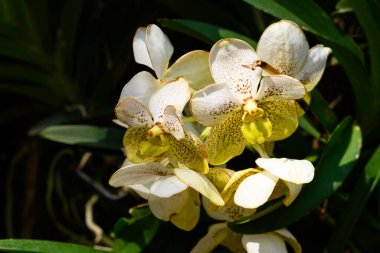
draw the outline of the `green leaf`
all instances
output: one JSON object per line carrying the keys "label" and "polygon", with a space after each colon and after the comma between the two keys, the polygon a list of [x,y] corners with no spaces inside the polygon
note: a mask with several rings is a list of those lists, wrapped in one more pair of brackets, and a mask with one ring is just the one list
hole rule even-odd
{"label": "green leaf", "polygon": [[311,120],[305,115],[300,118],[299,119],[299,124],[302,129],[303,129],[312,136],[318,139],[321,139],[321,134]]}
{"label": "green leaf", "polygon": [[250,44],[252,47],[256,48],[257,42],[246,36],[236,32],[211,24],[198,21],[182,19],[159,19],[158,21],[165,27],[185,34],[192,37],[200,40],[206,43],[211,45],[223,38],[235,38],[243,40]]}
{"label": "green leaf", "polygon": [[132,218],[123,218],[118,221],[115,225],[113,230],[118,241],[115,245],[113,251],[116,252],[137,253],[140,252],[149,244],[156,234],[160,226],[160,221],[155,218],[150,212],[149,208],[133,208],[132,211]]}
{"label": "green leaf", "polygon": [[345,208],[345,210],[342,214],[338,219],[334,227],[330,240],[328,247],[327,245],[328,252],[343,252],[346,244],[353,229],[370,195],[375,188],[380,178],[380,147],[379,145],[367,163],[362,174],[357,178],[357,182],[351,196],[350,197]]}
{"label": "green leaf", "polygon": [[343,182],[355,165],[359,156],[362,142],[362,138],[360,128],[349,118],[345,118],[337,127],[333,133],[316,167],[314,180],[305,186],[296,200],[288,207],[281,207],[265,216],[249,221],[242,221],[233,223],[229,223],[230,228],[237,232],[246,234],[253,233],[261,233],[275,230],[289,225],[303,217],[319,205],[327,198],[336,191],[336,190]]}
{"label": "green leaf", "polygon": [[371,66],[371,72],[373,79],[375,85],[377,86],[378,92],[380,92],[380,48],[378,44],[380,40],[380,28],[379,30],[380,20],[379,14],[380,12],[380,8],[377,3],[373,0],[348,0],[348,4],[352,7],[365,33],[368,42],[369,50],[369,55]]}
{"label": "green leaf", "polygon": [[12,252],[35,253],[74,253],[72,252],[79,253],[104,253],[110,251],[97,250],[93,248],[81,245],[76,244],[59,242],[38,240],[20,239],[4,239],[0,241],[0,250],[3,252]]}
{"label": "green leaf", "polygon": [[59,125],[55,126],[51,126],[44,129],[39,134],[44,138],[54,141],[67,144],[101,148],[120,151],[122,147],[122,142],[124,131],[120,129],[113,128],[99,127],[87,125]]}
{"label": "green leaf", "polygon": [[329,132],[331,132],[334,130],[338,123],[337,119],[334,112],[331,110],[328,103],[320,93],[315,89],[311,92],[311,100],[310,109],[318,118],[323,127]]}

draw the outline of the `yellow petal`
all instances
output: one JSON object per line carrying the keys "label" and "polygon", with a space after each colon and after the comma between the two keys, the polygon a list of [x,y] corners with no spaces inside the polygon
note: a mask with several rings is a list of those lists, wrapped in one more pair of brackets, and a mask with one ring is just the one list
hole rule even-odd
{"label": "yellow petal", "polygon": [[228,221],[232,221],[240,219],[244,217],[250,216],[254,214],[256,211],[256,209],[249,209],[241,207],[237,205],[231,200],[223,206],[222,207],[218,207],[212,204],[209,200],[204,197],[202,198],[203,206],[207,214],[212,218],[216,220]]}
{"label": "yellow petal", "polygon": [[211,182],[216,188],[219,192],[223,192],[222,191],[234,173],[234,171],[229,169],[223,168],[210,168],[209,172],[206,174],[205,175]]}
{"label": "yellow petal", "polygon": [[169,145],[170,149],[169,149],[171,161],[175,167],[185,168],[189,168],[196,171],[203,173],[208,173],[207,153],[203,144],[198,137],[191,132],[185,130],[185,138],[179,140],[175,139],[172,135],[166,135]]}
{"label": "yellow petal", "polygon": [[186,203],[185,204],[180,212],[174,215],[170,218],[171,222],[177,227],[181,229],[186,231],[190,231],[197,225],[200,215],[200,201],[199,194],[193,190],[189,190],[189,196]]}
{"label": "yellow petal", "polygon": [[221,206],[225,204],[220,194],[213,184],[207,179],[204,175],[192,170],[188,169],[175,168],[174,171],[175,174],[181,181],[206,197],[212,202],[216,205],[217,205]]}
{"label": "yellow petal", "polygon": [[243,123],[241,119],[242,115],[242,111],[238,111],[240,112],[235,113],[225,120],[222,124],[212,127],[211,131],[206,140],[206,146],[209,156],[209,163],[215,165],[223,164],[232,158],[239,155],[244,151],[245,145],[245,140],[241,130],[241,127]]}
{"label": "yellow petal", "polygon": [[214,82],[210,72],[209,63],[209,53],[205,51],[200,50],[196,50],[188,53],[179,58],[165,73],[164,77],[164,81],[168,81],[182,77],[188,81],[190,86],[194,90],[199,90],[205,87],[205,86]]}
{"label": "yellow petal", "polygon": [[[299,118],[302,117],[305,113],[304,109],[302,108],[298,102],[296,104],[297,114]],[[311,93],[309,92],[307,92],[303,98],[303,101],[308,105],[310,105],[311,101]]]}
{"label": "yellow petal", "polygon": [[288,137],[295,132],[298,126],[298,119],[295,101],[293,100],[272,100],[263,100],[258,103],[258,107],[264,110],[264,117],[267,117],[270,121],[272,125],[272,132],[271,136],[267,137],[265,141],[276,141],[284,139]]}
{"label": "yellow petal", "polygon": [[209,253],[213,251],[213,249],[217,247],[226,237],[229,233],[229,229],[227,228],[226,223],[222,223],[214,224],[209,227],[208,232],[195,246],[191,251],[191,253]]}

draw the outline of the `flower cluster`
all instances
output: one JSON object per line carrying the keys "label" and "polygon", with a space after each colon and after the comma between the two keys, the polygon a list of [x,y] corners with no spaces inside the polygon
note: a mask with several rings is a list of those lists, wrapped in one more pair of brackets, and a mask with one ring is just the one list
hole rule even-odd
{"label": "flower cluster", "polygon": [[[115,111],[119,123],[127,128],[123,142],[128,164],[117,171],[110,179],[111,186],[131,188],[147,201],[151,211],[159,219],[171,222],[181,230],[192,230],[199,220],[201,203],[209,216],[223,222],[211,226],[207,235],[194,247],[193,252],[210,252],[220,243],[235,252],[286,252],[285,242],[289,243],[297,253],[302,248],[286,228],[263,234],[242,235],[229,230],[225,222],[254,215],[258,209],[270,200],[278,201],[288,206],[294,201],[300,192],[303,184],[310,182],[314,176],[314,167],[309,161],[272,157],[274,142],[288,137],[298,128],[297,100],[302,99],[313,89],[322,76],[331,49],[318,45],[310,49],[302,30],[292,22],[283,20],[268,27],[261,36],[256,51],[246,42],[236,39],[223,39],[214,44],[209,53],[199,50],[190,52],[182,56],[169,67],[169,61],[173,53],[173,47],[165,34],[155,25],[138,29],[133,40],[134,55],[136,62],[147,66],[153,70],[156,76],[144,71],[135,75],[124,87]],[[261,157],[255,160],[256,166],[247,165],[248,169],[236,171],[222,167],[216,167],[241,154],[248,145],[255,149]],[[206,136],[205,142],[200,141],[199,134],[192,125],[184,125],[183,114],[191,114],[194,123],[205,127],[202,136]]]}

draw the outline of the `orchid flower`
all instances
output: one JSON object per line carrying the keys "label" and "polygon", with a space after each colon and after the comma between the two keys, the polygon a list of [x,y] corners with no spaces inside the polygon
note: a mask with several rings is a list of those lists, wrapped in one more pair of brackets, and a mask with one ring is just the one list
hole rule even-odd
{"label": "orchid flower", "polygon": [[229,187],[232,189],[236,189],[234,196],[234,202],[239,206],[246,208],[256,208],[264,204],[271,198],[276,198],[282,196],[287,191],[288,193],[282,201],[288,207],[296,198],[300,192],[303,184],[311,182],[314,176],[314,167],[311,162],[304,160],[298,160],[283,158],[258,158],[255,163],[263,170],[257,173],[254,173],[250,170],[239,171],[240,174],[236,174],[236,177],[231,179],[230,185],[234,185],[234,182],[239,182],[237,187]]}
{"label": "orchid flower", "polygon": [[206,197],[214,204],[218,206],[224,205],[223,200],[215,186],[201,173],[185,168],[171,168],[161,163],[146,163],[144,164],[137,164],[129,165],[120,169],[113,174],[109,182],[110,185],[116,187],[125,187],[133,189],[142,197],[148,200],[149,207],[153,214],[159,219],[166,221],[170,221],[179,228],[188,231],[193,229],[196,225],[199,219],[200,213],[200,202],[199,193]]}
{"label": "orchid flower", "polygon": [[[136,32],[133,41],[133,49],[134,57],[136,62],[145,65],[154,70],[157,78],[156,82],[162,85],[166,83],[177,79],[180,77],[184,78],[189,84],[192,89],[197,90],[213,82],[209,68],[208,59],[209,53],[205,51],[199,50],[192,51],[182,56],[169,68],[169,61],[173,53],[174,49],[169,39],[158,26],[152,24],[146,27],[139,27]],[[149,83],[144,85],[153,85],[154,78],[149,72],[141,72],[135,76],[132,86],[138,86],[139,90],[143,90],[144,82],[148,82]],[[121,95],[128,95],[130,88],[125,87]]]}
{"label": "orchid flower", "polygon": [[239,234],[234,232],[227,227],[226,223],[218,223],[210,226],[208,232],[197,244],[192,250],[191,253],[209,253],[220,244],[221,245],[227,248],[232,252],[262,253],[274,252],[279,253],[287,253],[286,243],[288,243],[293,249],[295,253],[301,253],[302,249],[295,237],[285,228],[280,229],[270,232],[258,234]]}
{"label": "orchid flower", "polygon": [[286,20],[282,20],[267,27],[261,36],[257,46],[257,54],[261,63],[261,67],[269,74],[284,74],[295,78],[305,85],[307,91],[310,92],[317,84],[320,80],[323,74],[328,56],[333,51],[329,48],[319,44],[310,49],[309,50],[309,45],[303,32],[299,26],[293,22]]}
{"label": "orchid flower", "polygon": [[207,63],[208,52],[194,51],[182,57],[168,69],[169,60],[173,52],[173,47],[165,34],[156,25],[151,25],[146,28],[140,27],[137,31],[133,43],[134,55],[137,62],[151,67],[159,79],[144,71],[137,74],[124,86],[118,103],[115,109],[116,116],[121,123],[129,127],[124,138],[125,151],[129,160],[135,163],[150,162],[169,157],[179,166],[189,167],[198,171],[207,172],[208,166],[206,159],[207,154],[201,141],[192,133],[184,129],[181,118],[183,109],[190,98],[191,90],[189,83],[195,88],[200,87],[200,83],[207,82],[210,76]]}
{"label": "orchid flower", "polygon": [[265,76],[261,79],[262,69],[259,65],[251,70],[252,63],[258,62],[259,58],[253,48],[246,42],[236,39],[224,39],[217,42],[210,51],[210,66],[212,75],[216,83],[208,86],[194,94],[190,103],[191,111],[199,123],[212,127],[206,141],[206,145],[209,155],[209,163],[216,165],[225,163],[230,159],[242,153],[247,142],[251,144],[260,144],[284,139],[291,135],[298,126],[298,118],[294,99],[301,99],[305,94],[305,87],[297,79],[284,75]]}

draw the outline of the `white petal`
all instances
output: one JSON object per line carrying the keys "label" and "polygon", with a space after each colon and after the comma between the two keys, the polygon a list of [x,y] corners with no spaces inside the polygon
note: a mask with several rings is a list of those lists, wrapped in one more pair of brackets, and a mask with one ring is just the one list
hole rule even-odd
{"label": "white petal", "polygon": [[313,180],[314,174],[314,167],[312,163],[306,160],[299,160],[283,158],[259,158],[256,160],[256,164],[265,170],[270,172],[283,180],[291,182],[297,184],[301,184],[308,183]]}
{"label": "white petal", "polygon": [[252,64],[258,58],[252,47],[247,43],[241,40],[235,39],[223,39],[214,44],[210,52],[210,66],[212,75],[216,83],[227,83],[232,91],[241,102],[246,98],[253,96],[256,93],[262,70],[259,66],[255,70],[242,66]]}
{"label": "white petal", "polygon": [[181,168],[177,168],[173,170],[175,171],[174,172],[179,179],[186,184],[206,197],[213,203],[216,205],[220,206],[224,205],[224,202],[220,194],[213,184],[203,175],[195,171],[189,169]]}
{"label": "white petal", "polygon": [[172,45],[168,38],[157,25],[152,24],[147,27],[146,36],[146,42],[150,58],[156,75],[159,79],[163,78],[164,73],[168,67],[169,61],[172,55],[174,50]]}
{"label": "white petal", "polygon": [[165,176],[155,181],[152,185],[150,189],[151,194],[161,198],[168,198],[185,190],[189,187],[188,186],[182,182],[175,176]]}
{"label": "white petal", "polygon": [[299,71],[304,64],[306,60],[309,48],[307,41],[303,32],[295,23],[286,20],[282,20],[267,27],[260,39],[257,46],[257,54],[259,58],[269,64],[276,69],[282,74],[288,75],[294,77]]}
{"label": "white petal", "polygon": [[256,208],[262,205],[267,202],[267,201],[271,195],[279,178],[266,171],[263,171],[248,177],[241,182],[235,193],[234,198],[234,202],[238,205],[245,208]]}
{"label": "white petal", "polygon": [[187,190],[186,190],[167,198],[162,198],[158,197],[155,195],[151,194],[148,201],[149,207],[153,214],[157,218],[165,221],[169,221],[172,216],[176,214],[180,213],[186,204],[190,195],[189,191]]}
{"label": "white petal", "polygon": [[304,85],[296,79],[288,76],[282,75],[278,75],[274,76],[269,76],[265,77],[261,80],[259,90],[254,98],[259,100],[270,97],[272,99],[298,99],[303,98],[306,92]]}
{"label": "white petal", "polygon": [[199,123],[208,126],[212,126],[220,124],[234,112],[240,110],[240,102],[236,99],[234,97],[227,84],[212,84],[197,92],[192,96],[190,103],[190,107],[193,115]]}
{"label": "white petal", "polygon": [[182,139],[186,136],[185,135],[183,127],[183,124],[180,118],[178,117],[176,108],[175,107],[170,105],[171,106],[167,106],[164,112],[162,121],[161,121],[163,129],[166,133],[170,133],[171,134],[178,140]]}
{"label": "white petal", "polygon": [[148,52],[146,41],[146,30],[148,30],[144,27],[139,27],[137,30],[133,39],[133,51],[135,60],[137,63],[145,65],[153,69],[152,63]]}
{"label": "white petal", "polygon": [[208,253],[212,252],[214,248],[218,246],[226,237],[229,233],[229,229],[227,228],[226,223],[218,223],[210,226],[208,230],[208,233],[202,238],[198,242],[195,246],[191,251],[191,253]]}
{"label": "white petal", "polygon": [[277,234],[283,238],[287,243],[291,245],[295,253],[301,253],[302,251],[301,245],[299,244],[297,240],[286,228],[282,228],[275,231],[273,233]]}
{"label": "white petal", "polygon": [[167,168],[159,163],[148,163],[144,164],[136,164],[127,166],[116,171],[111,177],[109,181],[109,184],[114,187],[127,187],[131,185],[139,184],[143,184],[155,181],[165,176],[172,174],[172,169]]}
{"label": "white petal", "polygon": [[127,126],[133,127],[152,126],[154,123],[150,114],[147,108],[142,104],[136,100],[132,98],[128,98],[120,100],[115,108],[115,113],[117,118],[123,123],[129,125]]}
{"label": "white petal", "polygon": [[155,122],[160,122],[163,115],[164,111],[167,106],[171,105],[175,107],[177,111],[177,115],[180,117],[182,115],[182,111],[184,107],[190,98],[191,92],[190,88],[187,81],[183,78],[179,78],[179,79],[161,86],[152,96],[149,102],[149,109],[153,117]]}
{"label": "white petal", "polygon": [[297,79],[301,81],[305,86],[309,93],[317,84],[320,80],[323,74],[328,56],[332,51],[331,49],[322,45],[317,45],[310,49],[308,53],[308,57],[305,64],[299,72],[295,77]]}
{"label": "white petal", "polygon": [[147,107],[148,105],[149,100],[152,95],[159,87],[159,82],[149,73],[145,71],[142,71],[135,75],[123,88],[120,97],[120,101],[121,99],[130,98],[134,98],[145,106]]}
{"label": "white petal", "polygon": [[189,82],[189,86],[194,90],[199,90],[203,88],[207,85],[214,83],[213,79],[211,75],[209,64],[209,53],[205,51],[200,50],[196,50],[188,53],[182,56],[174,63],[170,67],[166,72],[164,76],[164,81],[168,81],[176,79],[179,77],[183,77],[185,79]]}
{"label": "white petal", "polygon": [[247,251],[249,253],[287,253],[286,245],[282,238],[274,233],[265,233],[261,234],[247,234],[243,235],[242,239],[242,243],[244,247]]}
{"label": "white petal", "polygon": [[297,197],[301,191],[302,187],[302,184],[295,184],[284,180],[283,182],[285,183],[288,188],[288,194],[283,200],[283,202],[285,206],[289,206]]}
{"label": "white petal", "polygon": [[140,184],[130,185],[129,188],[133,189],[139,196],[147,200],[148,200],[150,193],[150,188],[153,182],[151,182],[144,184]]}

